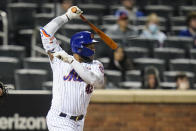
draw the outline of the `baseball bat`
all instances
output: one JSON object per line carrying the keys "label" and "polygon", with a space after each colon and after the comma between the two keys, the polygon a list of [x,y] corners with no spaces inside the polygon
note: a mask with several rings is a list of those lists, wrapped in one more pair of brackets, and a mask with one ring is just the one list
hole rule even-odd
{"label": "baseball bat", "polygon": [[[114,41],[102,31],[93,24],[90,22],[81,14],[80,16],[82,20],[88,24],[94,32],[96,32],[99,36],[110,48],[114,50],[114,49],[118,48],[118,46],[116,42]],[[72,8],[72,12],[76,12],[78,10],[76,8]]]}

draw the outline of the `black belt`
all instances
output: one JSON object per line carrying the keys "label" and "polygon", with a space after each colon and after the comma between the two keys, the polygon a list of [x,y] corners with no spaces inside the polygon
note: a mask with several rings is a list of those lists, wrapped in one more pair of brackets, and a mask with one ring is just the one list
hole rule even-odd
{"label": "black belt", "polygon": [[[84,115],[81,115],[77,116],[72,116],[69,118],[75,121],[78,121],[83,119]],[[68,116],[67,115],[67,114],[61,112],[59,116],[64,117]]]}

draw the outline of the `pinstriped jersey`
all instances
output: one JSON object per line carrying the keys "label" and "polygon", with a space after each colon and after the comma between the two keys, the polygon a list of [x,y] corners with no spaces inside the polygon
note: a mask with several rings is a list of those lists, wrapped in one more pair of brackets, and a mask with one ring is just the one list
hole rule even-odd
{"label": "pinstriped jersey", "polygon": [[[51,65],[53,69],[53,91],[52,108],[63,112],[72,115],[77,115],[86,114],[87,109],[94,87],[86,83],[75,71],[72,66],[62,61],[55,58],[51,64]],[[90,70],[95,72],[100,73],[100,69],[103,65],[98,61],[95,60],[91,63],[82,63],[83,66]]]}

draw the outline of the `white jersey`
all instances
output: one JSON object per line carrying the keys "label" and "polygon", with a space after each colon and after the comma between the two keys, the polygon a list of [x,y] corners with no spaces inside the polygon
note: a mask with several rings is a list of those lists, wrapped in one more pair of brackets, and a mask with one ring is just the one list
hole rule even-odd
{"label": "white jersey", "polygon": [[[92,85],[86,83],[78,74],[73,68],[71,65],[64,62],[56,58],[51,63],[51,64],[53,71],[53,91],[52,108],[70,115],[75,116],[83,114],[84,116],[86,113],[87,109],[93,89],[94,89]],[[92,63],[82,63],[82,66],[93,72],[101,73],[100,68],[101,70],[102,66],[101,63],[97,61],[93,61]]]}
{"label": "white jersey", "polygon": [[[70,64],[66,63],[59,59],[55,57],[50,62],[53,73],[53,83],[52,96],[53,94],[51,108],[57,110],[57,111],[65,113],[71,116],[85,115],[87,110],[88,105],[94,88],[93,86],[101,86],[103,85],[104,75],[103,66],[99,61],[95,60],[94,60],[90,63],[80,63],[75,60]],[[55,37],[50,37],[50,36],[46,31],[47,27],[40,29],[42,41],[44,48],[47,52],[49,51],[53,52],[62,51],[61,47],[59,45]]]}

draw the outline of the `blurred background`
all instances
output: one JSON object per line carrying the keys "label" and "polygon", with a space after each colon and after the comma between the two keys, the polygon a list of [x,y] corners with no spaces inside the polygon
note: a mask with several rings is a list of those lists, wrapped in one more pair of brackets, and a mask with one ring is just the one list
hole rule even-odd
{"label": "blurred background", "polygon": [[[27,96],[33,104],[39,93],[45,98],[39,97],[44,101],[49,103],[52,86],[52,72],[50,68],[48,57],[42,47],[39,28],[45,25],[55,17],[65,13],[70,6],[76,5],[84,11],[84,16],[91,22],[102,30],[115,41],[119,44],[119,48],[113,52],[95,33],[95,38],[101,42],[96,45],[96,58],[103,63],[105,70],[105,85],[100,89],[95,90],[95,94],[92,100],[85,130],[98,130],[102,131],[117,130],[127,131],[132,130],[148,130],[152,131],[161,130],[196,130],[195,122],[196,110],[195,102],[196,76],[196,0],[0,0],[0,81],[17,89],[7,100],[14,104],[7,106],[11,109],[15,108],[14,100],[22,91],[21,101],[25,100]],[[71,54],[69,42],[72,35],[77,32],[85,30],[92,31],[90,27],[79,18],[68,22],[56,33],[56,37],[60,42],[63,49]],[[12,116],[14,112],[10,113],[8,110],[0,108],[0,116]],[[50,105],[39,104],[39,109],[45,114]],[[130,119],[126,118],[124,113],[130,110]],[[11,128],[3,128],[0,117],[0,129],[15,130]],[[95,109],[101,114],[92,114]],[[161,119],[162,121],[155,126],[156,121]],[[166,116],[171,123],[164,119]],[[101,115],[104,111],[109,113]],[[32,97],[28,96],[29,90]],[[22,112],[22,107],[17,110]],[[23,115],[29,116],[29,112]],[[27,105],[31,103],[24,101]],[[140,128],[141,124],[146,126]],[[118,110],[121,105],[122,110]],[[183,114],[178,118],[178,114]],[[20,103],[23,107],[25,104]],[[36,101],[43,102],[36,99]],[[94,119],[90,118],[92,115]]]}
{"label": "blurred background", "polygon": [[[96,58],[104,64],[106,80],[104,89],[116,88],[137,89],[195,89],[196,55],[196,11],[196,1],[192,0],[178,0],[174,1],[166,0],[103,0],[99,1],[93,0],[82,0],[78,1],[68,0],[1,0],[0,8],[1,10],[1,31],[0,36],[1,40],[0,53],[0,80],[7,84],[12,84],[18,89],[46,89],[51,90],[51,85],[52,75],[47,56],[42,48],[42,46],[39,32],[39,28],[47,24],[51,19],[64,13],[71,5],[78,5],[84,12],[84,14],[90,21],[101,29],[118,43],[120,47],[117,51],[113,51],[104,44],[96,34],[95,36],[100,42],[96,48]],[[66,23],[58,32],[55,36],[61,41],[61,45],[67,52],[71,53],[69,42],[71,36],[75,33],[84,30],[92,31],[88,25],[79,18]]]}

